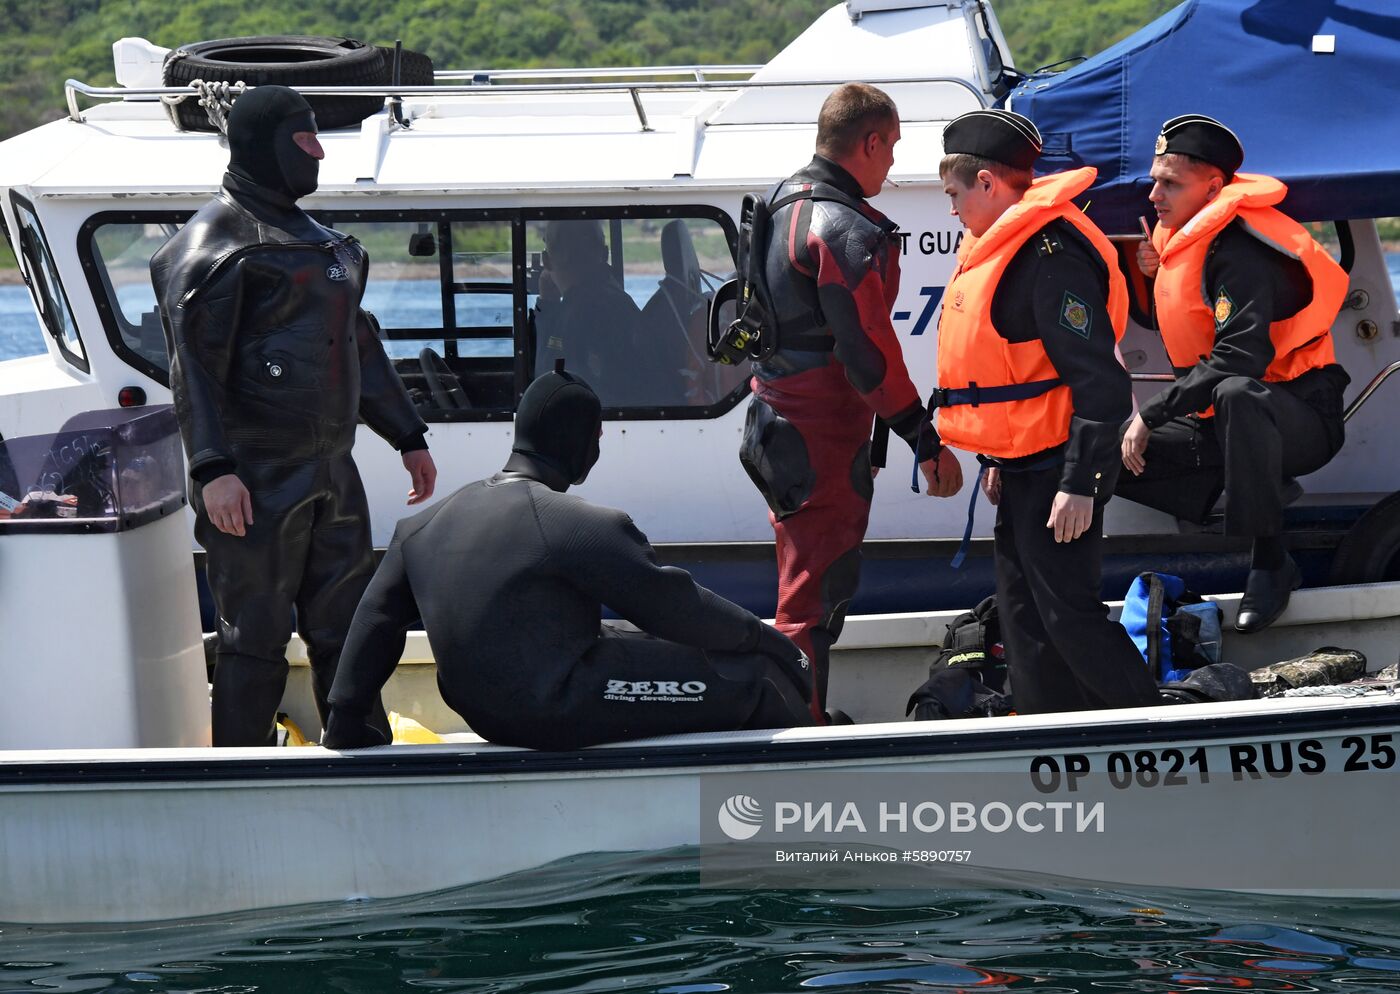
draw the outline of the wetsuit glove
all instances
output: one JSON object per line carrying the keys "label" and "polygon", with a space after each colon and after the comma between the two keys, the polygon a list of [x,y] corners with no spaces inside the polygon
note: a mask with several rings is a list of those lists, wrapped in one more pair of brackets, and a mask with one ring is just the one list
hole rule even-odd
{"label": "wetsuit glove", "polygon": [[354,713],[342,708],[332,707],[323,732],[321,744],[325,748],[339,750],[388,745],[390,743],[384,736],[382,732],[374,728],[368,723],[366,715]]}
{"label": "wetsuit glove", "polygon": [[756,651],[778,663],[781,668],[792,677],[804,700],[810,701],[812,693],[812,672],[809,660],[797,645],[793,641],[771,626],[760,622],[760,631]]}

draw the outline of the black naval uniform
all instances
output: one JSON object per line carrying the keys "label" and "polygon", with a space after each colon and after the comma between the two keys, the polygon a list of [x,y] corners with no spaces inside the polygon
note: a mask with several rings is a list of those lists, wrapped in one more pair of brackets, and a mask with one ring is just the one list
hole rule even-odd
{"label": "black naval uniform", "polygon": [[[1009,343],[1040,340],[1061,380],[1072,392],[1074,412],[1067,443],[1017,460],[987,460],[1001,469],[1001,498],[997,510],[994,553],[1000,614],[1015,707],[1022,714],[1158,704],[1156,685],[1122,626],[1109,620],[1100,594],[1103,508],[1113,493],[1119,470],[1118,427],[1131,413],[1130,378],[1116,358],[1114,333],[1107,309],[1108,277],[1101,257],[1070,223],[1056,219],[1027,241],[1008,264],[992,298],[992,323]],[[1094,496],[1094,513],[1088,529],[1072,542],[1058,543],[1046,522],[1057,492]],[[1089,305],[1088,339],[1067,332],[1059,320],[1067,292]]]}
{"label": "black naval uniform", "polygon": [[[549,373],[534,382],[522,399],[513,454],[503,471],[459,490],[436,505],[402,522],[357,612],[331,696],[332,714],[323,743],[333,749],[383,743],[363,718],[400,659],[407,628],[421,621],[432,648],[443,698],[479,735],[500,744],[561,751],[621,739],[693,731],[786,727],[812,723],[807,710],[808,662],[791,641],[747,611],[696,584],[684,570],[657,565],[653,548],[627,515],[563,492],[584,477],[596,458],[601,409],[590,388],[569,374]],[[600,621],[604,604],[646,634],[622,631]]]}
{"label": "black naval uniform", "polygon": [[[369,259],[355,240],[318,224],[294,203],[315,188],[317,161],[291,144],[291,132],[316,128],[303,98],[282,87],[260,87],[237,99],[229,123],[231,162],[220,192],[154,255],[150,266],[171,356],[171,385],[192,476],[197,538],[207,551],[208,578],[218,612],[218,649],[213,691],[214,745],[271,745],[275,740],[274,720],[288,673],[285,651],[296,607],[298,629],[307,646],[317,704],[322,714],[350,619],[374,568],[366,496],[350,453],[359,418],[401,451],[426,448],[422,423],[378,339],[372,319],[360,307]],[[235,472],[251,494],[253,521],[243,537],[226,534],[209,522],[202,498],[203,485]],[[373,720],[388,730],[381,708]]]}
{"label": "black naval uniform", "polygon": [[[1227,287],[1235,306],[1230,320],[1218,333],[1212,353],[1139,410],[1150,432],[1143,474],[1124,473],[1118,484],[1118,495],[1197,523],[1204,522],[1223,491],[1228,491],[1224,524],[1227,535],[1279,536],[1283,530],[1282,480],[1315,472],[1335,455],[1343,443],[1343,394],[1351,379],[1339,364],[1308,371],[1289,382],[1267,383],[1261,379],[1275,355],[1269,325],[1293,316],[1311,301],[1311,283],[1303,264],[1263,244],[1235,220],[1216,237],[1205,266],[1205,297],[1213,301]],[[1215,405],[1215,418],[1199,418],[1194,413]]]}

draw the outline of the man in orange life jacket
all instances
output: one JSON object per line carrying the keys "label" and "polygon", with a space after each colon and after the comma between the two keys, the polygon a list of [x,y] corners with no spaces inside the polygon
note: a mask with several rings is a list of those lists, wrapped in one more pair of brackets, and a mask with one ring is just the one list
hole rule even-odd
{"label": "man in orange life jacket", "polygon": [[937,450],[927,430],[919,442],[923,408],[905,365],[889,312],[898,292],[900,244],[896,225],[864,200],[879,193],[893,163],[893,147],[901,136],[896,106],[886,93],[866,84],[848,83],[833,90],[819,111],[816,153],[809,164],[775,188],[769,202],[776,207],[764,264],[778,324],[778,350],[768,360],[753,365],[754,398],[748,412],[740,459],[769,505],[776,541],[779,581],[776,627],[798,644],[811,660],[814,685],[812,712],[821,721],[827,682],[828,649],[838,638],[858,581],[861,543],[866,530],[873,491],[870,446],[873,417],[877,416],[913,448],[930,492],[956,492],[962,477],[954,454]]}
{"label": "man in orange life jacket", "polygon": [[961,116],[946,126],[940,174],[954,211],[969,232],[959,248],[959,267],[946,291],[939,325],[938,384],[930,401],[942,443],[976,453],[984,466],[983,488],[996,507],[995,549],[998,607],[1016,710],[1028,713],[1159,704],[1156,685],[1124,628],[1109,619],[1100,594],[1102,508],[1112,494],[1118,467],[1118,432],[1131,410],[1131,380],[1114,353],[1127,321],[1126,286],[1107,238],[1070,201],[1094,182],[1092,167],[1031,180],[1042,141],[1032,121],[1004,110],[978,110]]}
{"label": "man in orange life jacket", "polygon": [[1178,381],[1146,404],[1130,422],[1122,439],[1122,460],[1131,472],[1119,482],[1119,495],[1200,523],[1224,490],[1226,534],[1253,537],[1252,562],[1235,627],[1244,633],[1262,630],[1281,614],[1302,577],[1282,542],[1284,493],[1294,477],[1318,470],[1337,452],[1343,441],[1342,398],[1350,378],[1336,362],[1329,331],[1348,290],[1347,274],[1302,226],[1273,207],[1287,194],[1283,184],[1269,177],[1236,173],[1245,155],[1237,137],[1221,123],[1197,114],[1167,120],[1156,143],[1151,198],[1159,218],[1150,242],[1139,247],[1139,267],[1154,280],[1155,316]]}

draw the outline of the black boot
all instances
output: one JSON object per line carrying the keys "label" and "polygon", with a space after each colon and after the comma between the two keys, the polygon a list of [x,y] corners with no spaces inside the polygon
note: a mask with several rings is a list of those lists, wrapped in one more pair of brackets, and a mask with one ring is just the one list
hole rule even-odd
{"label": "black boot", "polygon": [[1282,614],[1288,603],[1291,591],[1298,588],[1302,581],[1301,572],[1291,556],[1287,556],[1281,568],[1271,570],[1253,569],[1249,572],[1234,629],[1242,633],[1254,633],[1267,628]]}
{"label": "black boot", "polygon": [[276,746],[275,716],[282,699],[288,674],[288,663],[284,660],[275,660],[220,652],[217,656],[212,693],[212,727],[213,745],[219,747]]}

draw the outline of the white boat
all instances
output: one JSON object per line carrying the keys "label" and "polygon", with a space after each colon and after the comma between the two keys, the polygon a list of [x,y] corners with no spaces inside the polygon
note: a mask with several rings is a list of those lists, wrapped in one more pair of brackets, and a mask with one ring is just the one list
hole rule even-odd
{"label": "white boat", "polygon": [[[227,156],[215,136],[177,132],[138,70],[110,91],[69,83],[73,116],[0,144],[0,203],[48,333],[46,356],[0,363],[0,430],[8,440],[40,435],[17,478],[35,479],[51,452],[102,453],[111,506],[71,519],[0,527],[0,922],[134,922],[360,897],[401,896],[469,883],[578,853],[717,844],[715,872],[765,882],[834,868],[776,852],[834,852],[867,870],[879,862],[843,854],[893,849],[901,878],[926,883],[939,868],[1048,872],[1090,880],[1301,893],[1400,894],[1400,882],[1360,857],[1394,816],[1398,702],[1384,689],[1306,698],[949,722],[903,722],[904,709],[953,613],[928,607],[972,603],[989,584],[987,567],[958,582],[925,564],[952,551],[967,505],[911,496],[893,470],[883,476],[874,509],[868,591],[921,604],[922,612],[852,617],[833,657],[831,700],[857,718],[853,727],[680,736],[551,755],[483,744],[441,705],[425,640],[413,637],[386,701],[449,741],[338,754],[318,749],[210,750],[201,640],[179,458],[171,446],[161,343],[145,268],[152,250],[214,191]],[[910,232],[895,320],[921,389],[934,370],[931,330],[958,236],[936,176],[942,124],[1005,90],[993,66],[1010,60],[991,9],[977,0],[855,0],[832,9],[766,67],[631,70],[523,73],[448,74],[433,91],[402,89],[402,106],[323,137],[328,155],[312,208],[368,243],[376,261],[372,298],[407,383],[420,391],[444,488],[493,472],[508,448],[511,405],[530,375],[531,259],[545,218],[564,215],[604,218],[628,287],[651,301],[671,272],[660,265],[662,231],[682,221],[704,270],[726,273],[740,196],[794,170],[810,154],[816,107],[832,83],[854,77],[886,85],[901,106],[904,136],[881,206]],[[709,368],[675,404],[611,410],[606,456],[582,493],[627,509],[673,561],[700,563],[699,578],[759,607],[770,548],[763,505],[736,462],[745,384]],[[1395,566],[1394,435],[1384,403],[1358,404],[1374,374],[1400,360],[1400,336],[1356,334],[1360,322],[1388,329],[1397,313],[1374,220],[1349,220],[1356,302],[1333,331],[1354,381],[1349,447],[1306,485],[1316,516],[1345,524],[1294,536],[1295,547],[1362,546],[1372,582]],[[1249,667],[1332,644],[1365,651],[1373,671],[1397,660],[1400,584],[1371,582],[1303,590],[1268,633],[1226,641],[1224,658]],[[1130,573],[1155,552],[1178,558],[1240,551],[1221,536],[1185,534],[1162,516],[1116,501],[1107,526]],[[389,449],[370,437],[357,450],[381,544],[402,512],[400,472]],[[418,351],[432,343],[475,404],[440,408]],[[1135,327],[1124,354],[1140,377],[1166,373],[1159,342]],[[284,707],[309,734],[317,729],[301,664]],[[118,408],[142,393],[120,426],[102,432],[84,413]],[[976,806],[974,831],[953,834],[954,803]],[[907,815],[900,838],[869,830],[892,811]],[[432,287],[437,324],[421,320],[421,281]],[[751,568],[726,575],[704,569],[715,562]],[[1018,820],[999,832],[1000,804]],[[1219,597],[1229,623],[1238,596]],[[1043,829],[1062,814],[1072,829]],[[80,97],[113,100],[82,110]]]}

